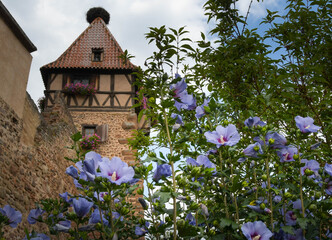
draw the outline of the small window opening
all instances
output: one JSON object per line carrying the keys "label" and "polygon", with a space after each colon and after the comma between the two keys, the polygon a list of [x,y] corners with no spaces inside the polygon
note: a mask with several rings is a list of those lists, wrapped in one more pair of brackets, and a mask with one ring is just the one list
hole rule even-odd
{"label": "small window opening", "polygon": [[92,61],[94,62],[98,62],[102,61],[103,55],[103,48],[93,48],[92,51]]}
{"label": "small window opening", "polygon": [[72,83],[77,84],[75,83],[80,83],[85,85],[89,85],[90,83],[90,76],[78,75],[74,75],[72,78]]}
{"label": "small window opening", "polygon": [[83,126],[83,136],[91,136],[95,134],[96,132],[96,127],[94,126]]}

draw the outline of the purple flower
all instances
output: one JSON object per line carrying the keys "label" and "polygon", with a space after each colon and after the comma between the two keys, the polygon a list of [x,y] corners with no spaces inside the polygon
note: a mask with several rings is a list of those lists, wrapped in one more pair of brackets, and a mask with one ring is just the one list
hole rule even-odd
{"label": "purple flower", "polygon": [[196,224],[196,220],[194,216],[190,213],[188,213],[185,219],[185,220],[189,222],[190,225],[195,226]]}
{"label": "purple flower", "polygon": [[[332,194],[332,181],[329,181],[326,186],[325,192],[329,195],[331,196]],[[328,180],[327,178],[326,180]]]}
{"label": "purple flower", "polygon": [[266,240],[270,239],[273,235],[272,233],[266,226],[262,221],[257,221],[253,222],[249,222],[242,225],[241,229],[245,237],[249,240]]}
{"label": "purple flower", "polygon": [[160,164],[162,165],[158,165],[157,168],[154,173],[153,178],[154,181],[157,182],[163,177],[167,177],[172,175],[171,166],[168,164]]}
{"label": "purple flower", "polygon": [[245,120],[244,124],[248,127],[264,126],[267,124],[262,121],[261,122],[259,117],[249,117],[249,118]]}
{"label": "purple flower", "polygon": [[286,234],[284,238],[286,240],[305,240],[305,238],[303,236],[303,230],[301,229],[297,229],[294,231],[294,235],[290,234]]}
{"label": "purple flower", "polygon": [[45,211],[41,209],[37,208],[38,209],[32,209],[29,214],[27,219],[29,223],[30,224],[34,224],[38,221],[37,220]]}
{"label": "purple flower", "polygon": [[223,145],[228,146],[232,146],[238,143],[240,139],[240,136],[236,129],[236,128],[233,124],[229,124],[226,128],[221,126],[217,126],[216,131],[211,132],[207,132],[204,134],[208,142],[210,142],[216,144],[217,149],[218,148]]}
{"label": "purple flower", "polygon": [[[55,225],[52,229],[59,232],[66,232],[70,229],[71,225],[71,221],[65,219],[63,220],[62,220],[55,224]],[[63,218],[62,214],[60,217]]]}
{"label": "purple flower", "polygon": [[124,162],[119,158],[118,157],[114,157],[110,160],[107,158],[103,158],[103,161],[99,164],[102,178],[103,177],[105,177],[109,179],[109,181],[118,185],[129,182],[133,179],[135,173],[133,168],[132,167],[128,167],[128,164]]}
{"label": "purple flower", "polygon": [[175,125],[173,126],[173,130],[175,131],[179,128],[184,125],[181,115],[173,113],[171,114],[171,118],[176,119]]}
{"label": "purple flower", "polygon": [[73,206],[74,210],[78,217],[82,218],[83,217],[88,213],[93,205],[93,203],[84,198],[79,197],[78,199],[74,198],[73,201]]}
{"label": "purple flower", "polygon": [[301,201],[302,200],[298,199],[297,200],[293,202],[293,208],[298,210],[302,209],[302,206]]}
{"label": "purple flower", "polygon": [[324,167],[325,172],[329,174],[331,177],[332,175],[332,164],[330,164],[326,163]]}
{"label": "purple flower", "polygon": [[298,154],[298,149],[295,147],[290,145],[280,149],[277,153],[280,158],[280,162],[289,162],[294,161],[293,156],[296,154]]}
{"label": "purple flower", "polygon": [[[93,213],[91,215],[89,220],[89,224],[95,224],[101,222],[100,214],[99,209],[95,209]],[[103,224],[105,225],[108,225],[108,221],[105,217],[103,213],[102,215]]]}
{"label": "purple flower", "polygon": [[320,167],[319,163],[315,160],[310,160],[308,161],[307,159],[303,159],[302,158],[301,163],[305,163],[305,166],[303,167],[301,167],[301,171],[302,175],[305,175],[306,173],[306,171],[310,170],[314,173],[309,176],[307,177],[312,178],[314,177],[314,174],[317,175],[318,175],[318,171]]}
{"label": "purple flower", "polygon": [[[268,132],[265,137],[265,144],[270,146],[271,147],[275,149],[279,148],[283,148],[286,144],[287,142],[286,138],[282,135],[278,133],[274,132]],[[259,142],[263,147],[264,143],[263,141],[258,138],[260,137],[255,137],[254,140],[258,142]]]}
{"label": "purple flower", "polygon": [[293,211],[287,211],[285,217],[286,221],[286,225],[292,226],[296,225],[297,216],[296,215]]}
{"label": "purple flower", "polygon": [[[170,85],[170,89],[173,90],[174,95],[172,96],[175,98],[176,98],[180,97],[180,93],[184,92],[186,90],[187,86],[186,81],[185,83],[185,78],[182,78],[179,82]],[[177,79],[180,76],[176,76]]]}
{"label": "purple flower", "polygon": [[7,218],[8,218],[8,223],[6,223],[12,227],[12,228],[16,228],[18,224],[22,221],[22,216],[21,212],[17,211],[9,205],[6,205],[2,208],[0,208],[0,214],[1,214]]}
{"label": "purple flower", "polygon": [[143,225],[137,225],[135,229],[135,234],[139,236],[141,236],[147,233],[148,232],[149,222],[145,222],[145,225],[141,226]]}
{"label": "purple flower", "polygon": [[201,105],[196,107],[196,112],[195,117],[198,119],[202,117],[206,114],[205,111],[204,107],[207,107],[210,100],[209,99],[205,99],[203,104]]}
{"label": "purple flower", "polygon": [[306,117],[304,118],[300,116],[296,116],[295,119],[296,125],[300,130],[301,132],[306,133],[316,132],[322,127],[317,126],[313,124],[314,120],[310,117]]}
{"label": "purple flower", "polygon": [[[33,233],[35,234],[30,233],[29,235],[29,239],[32,240],[50,240],[50,237],[49,237],[43,233]],[[24,236],[26,237],[22,240],[28,240],[27,236]]]}
{"label": "purple flower", "polygon": [[242,163],[246,161],[246,158],[244,157],[242,157],[237,160],[238,163]]}
{"label": "purple flower", "polygon": [[79,178],[78,171],[75,167],[71,165],[72,166],[69,166],[66,170],[66,174],[67,174],[74,178],[78,178],[78,176]]}
{"label": "purple flower", "polygon": [[261,144],[257,142],[253,144],[250,144],[247,148],[243,150],[244,155],[249,156],[247,157],[252,157],[256,158],[258,157],[258,153],[261,154],[263,153],[261,146]]}
{"label": "purple flower", "polygon": [[171,116],[171,118],[176,119],[176,123],[182,125],[183,125],[183,121],[181,115],[174,113],[172,113]]}
{"label": "purple flower", "polygon": [[187,93],[187,91],[184,91],[179,94],[180,103],[176,99],[175,102],[175,107],[179,110],[177,111],[181,111],[181,109],[190,110],[194,110],[196,107],[196,100],[193,95]]}
{"label": "purple flower", "polygon": [[[102,161],[102,159],[100,155],[92,151],[90,151],[85,155],[85,159],[82,163],[82,161],[78,162],[75,164],[81,173],[80,176],[83,180],[93,181],[98,174],[97,173],[97,169]],[[84,173],[83,175],[81,174]]]}
{"label": "purple flower", "polygon": [[216,167],[215,164],[210,161],[209,158],[203,155],[199,155],[197,158],[197,161],[193,160],[195,159],[189,157],[186,161],[188,165],[195,166],[204,166],[206,168],[212,168],[214,169],[213,173],[214,172],[216,171]]}
{"label": "purple flower", "polygon": [[73,199],[71,199],[68,193],[69,192],[66,192],[58,195],[66,202],[71,204]]}

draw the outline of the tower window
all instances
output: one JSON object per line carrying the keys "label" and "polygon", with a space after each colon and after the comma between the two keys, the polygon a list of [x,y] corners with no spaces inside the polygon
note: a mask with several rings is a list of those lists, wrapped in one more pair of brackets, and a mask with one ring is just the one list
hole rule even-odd
{"label": "tower window", "polygon": [[90,83],[90,81],[91,77],[86,75],[76,75],[72,76],[72,83],[77,84],[75,83],[80,83],[85,85],[89,85]]}
{"label": "tower window", "polygon": [[93,126],[89,125],[91,126],[83,126],[82,129],[82,135],[85,136],[91,136],[96,133],[96,127],[98,126],[91,125]]}
{"label": "tower window", "polygon": [[92,51],[92,61],[95,62],[101,62],[103,59],[103,50],[104,52],[103,48],[93,48]]}

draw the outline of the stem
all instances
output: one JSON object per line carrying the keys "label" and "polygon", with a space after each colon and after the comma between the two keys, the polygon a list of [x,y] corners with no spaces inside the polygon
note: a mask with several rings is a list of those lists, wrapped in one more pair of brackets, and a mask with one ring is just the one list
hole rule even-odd
{"label": "stem", "polygon": [[[152,218],[153,224],[155,227],[156,229],[157,227],[154,214],[153,213],[153,202],[152,198],[151,189],[150,190],[149,185],[148,178],[144,179],[146,180],[148,188],[148,192],[150,201],[150,209]],[[157,233],[157,240],[161,239],[159,237],[159,233]]]}
{"label": "stem", "polygon": [[254,167],[254,181],[256,189],[255,194],[255,199],[257,202],[258,196],[258,191],[257,178],[256,171]]}
{"label": "stem", "polygon": [[100,205],[101,206],[100,196],[99,195],[99,191],[97,191],[97,195],[99,208],[100,217],[101,221],[102,229],[103,234],[102,235],[103,240],[105,240],[104,235],[105,231],[103,221],[101,209]]}
{"label": "stem", "polygon": [[114,234],[114,230],[113,219],[112,207],[112,203],[113,199],[112,198],[111,191],[109,190],[110,201],[109,205],[110,213],[110,222],[111,224],[112,234]]}
{"label": "stem", "polygon": [[[234,199],[235,208],[236,210],[235,220],[239,225],[239,213],[237,201],[237,195],[235,192],[233,197]],[[232,183],[233,181],[233,166],[231,163],[231,169]]]}
{"label": "stem", "polygon": [[[173,196],[173,220],[174,228],[173,239],[176,240],[177,238],[177,227],[176,223],[177,215],[176,198],[177,197]],[[170,154],[172,158],[173,155],[173,151],[171,139],[170,133],[168,125],[168,120],[165,110],[164,112],[164,116],[166,128],[168,143],[169,141]],[[174,165],[173,161],[170,161],[170,163],[172,171],[173,190],[174,193],[176,193],[176,187],[175,172]]]}
{"label": "stem", "polygon": [[[302,213],[302,217],[305,218],[305,211],[303,197],[303,193],[302,189],[303,183],[301,169],[301,167],[299,167],[300,184],[300,195],[301,205]],[[298,151],[299,161],[300,166],[301,164],[301,159],[300,154]],[[303,228],[303,237],[305,237],[305,231]]]}
{"label": "stem", "polygon": [[273,220],[273,209],[272,196],[271,191],[270,176],[268,160],[268,156],[266,159],[265,157],[265,162],[267,175],[268,189],[268,196],[270,205],[271,215],[270,213],[271,223],[271,227],[272,233],[274,229]]}
{"label": "stem", "polygon": [[[229,215],[227,201],[226,191],[225,190],[224,197],[224,202],[226,214],[227,219],[229,219]],[[221,151],[219,151],[220,168],[221,175],[223,170],[223,165],[222,160]],[[222,182],[224,189],[226,189],[225,180],[223,175],[222,177]]]}

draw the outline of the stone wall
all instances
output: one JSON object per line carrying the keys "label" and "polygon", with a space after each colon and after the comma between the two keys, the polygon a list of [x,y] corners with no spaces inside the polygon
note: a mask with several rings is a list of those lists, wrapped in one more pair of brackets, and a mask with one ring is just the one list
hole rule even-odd
{"label": "stone wall", "polygon": [[[107,124],[109,128],[108,131],[108,137],[107,141],[103,142],[99,146],[95,151],[103,157],[111,158],[115,156],[128,163],[128,165],[133,166],[139,164],[136,160],[133,151],[129,149],[129,147],[127,139],[133,136],[133,130],[137,129],[137,116],[135,113],[127,112],[87,112],[71,111],[72,118],[77,129],[82,131],[82,125],[102,125]],[[140,213],[142,210],[142,206],[138,203],[137,198],[132,197],[128,200],[134,204]],[[143,182],[139,182],[141,188],[143,186]]]}
{"label": "stone wall", "polygon": [[26,219],[30,209],[35,208],[34,203],[44,198],[57,198],[59,193],[68,192],[75,192],[75,187],[71,178],[65,174],[65,170],[71,163],[64,159],[64,156],[73,156],[73,152],[64,147],[72,144],[70,137],[76,130],[61,97],[59,96],[53,109],[51,109],[42,116],[38,113],[35,105],[29,96],[25,98],[24,111],[24,120],[20,119],[4,100],[0,98],[0,168],[1,172],[0,177],[0,208],[7,204],[22,212],[23,216],[23,221],[16,230],[6,225],[4,229],[6,239],[22,239],[24,235],[23,228],[27,227],[31,229],[28,225]]}

